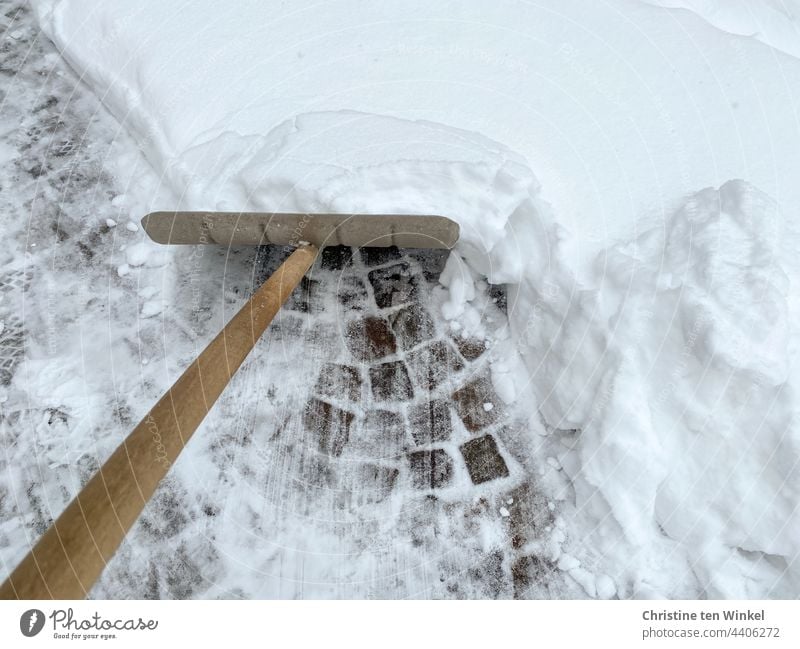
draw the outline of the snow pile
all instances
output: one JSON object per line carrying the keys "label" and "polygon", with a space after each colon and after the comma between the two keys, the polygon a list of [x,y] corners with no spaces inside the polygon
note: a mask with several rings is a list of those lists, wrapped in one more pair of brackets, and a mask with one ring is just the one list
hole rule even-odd
{"label": "snow pile", "polygon": [[[542,195],[571,236],[562,243],[565,256],[582,281],[594,281],[588,265],[600,249],[667,219],[685,194],[743,177],[782,202],[799,205],[800,132],[795,109],[800,79],[798,62],[752,39],[722,33],[691,12],[672,12],[634,0],[484,3],[474,0],[453,5],[413,0],[401,3],[310,2],[249,2],[225,11],[213,0],[193,1],[191,11],[153,0],[133,4],[119,0],[36,0],[35,5],[44,29],[127,129],[135,135],[163,180],[182,198],[191,186],[204,186],[204,209],[227,203],[239,209],[238,173],[271,130],[305,113],[351,111],[433,122],[484,135],[525,157],[541,185]],[[317,160],[337,155],[319,143]],[[463,221],[467,218],[454,209],[448,213]],[[187,204],[198,205],[191,190]]]}
{"label": "snow pile", "polygon": [[664,7],[688,9],[699,15],[716,27],[733,34],[751,36],[773,47],[796,57],[800,57],[800,3],[796,0],[643,0],[647,3]]}
{"label": "snow pile", "polygon": [[[790,596],[800,587],[800,567],[797,563],[800,516],[797,510],[800,494],[800,432],[797,419],[797,377],[792,365],[797,341],[798,281],[800,274],[795,252],[800,239],[779,216],[774,203],[744,182],[731,181],[718,190],[708,189],[693,196],[668,222],[666,228],[650,231],[633,241],[612,247],[596,260],[603,287],[581,298],[581,312],[562,305],[560,329],[544,324],[541,336],[552,344],[552,350],[539,356],[546,340],[536,340],[529,351],[544,370],[534,376],[547,418],[560,427],[580,428],[579,443],[560,457],[576,492],[576,508],[596,524],[587,546],[594,546],[598,564],[608,569],[609,557],[616,557],[617,567],[610,573],[629,582],[632,596],[673,595],[695,579],[711,597],[757,597],[769,593]],[[553,316],[547,323],[556,322],[559,304],[550,300]],[[625,540],[608,532],[617,526]]]}
{"label": "snow pile", "polygon": [[[522,157],[480,135],[428,122],[406,120],[351,111],[304,113],[275,127],[264,136],[241,137],[228,134],[191,149],[178,158],[174,181],[182,190],[182,203],[198,207],[211,205],[220,210],[261,209],[307,212],[444,214],[456,217],[461,223],[460,249],[475,269],[499,282],[519,281],[523,265],[510,216],[529,199],[537,183]],[[521,245],[537,259],[546,258],[549,249],[546,236],[526,237]],[[235,168],[231,168],[231,156],[242,150],[247,154],[235,158]]]}
{"label": "snow pile", "polygon": [[[549,427],[543,480],[565,509],[562,526],[553,532],[552,557],[593,596],[760,596],[798,592],[798,441],[793,364],[797,340],[797,239],[778,210],[800,206],[800,134],[795,113],[800,63],[758,42],[714,30],[693,13],[677,12],[667,21],[664,9],[628,1],[460,5],[457,20],[450,5],[312,4],[247,3],[228,13],[211,0],[194,3],[191,13],[151,0],[140,2],[37,1],[43,26],[126,127],[138,137],[178,208],[232,210],[252,209],[439,213],[461,222],[460,257],[466,260],[471,276],[458,273],[455,259],[442,276],[450,291],[444,314],[462,328],[469,325],[474,275],[511,285],[509,307],[515,338],[496,358],[494,377],[501,398],[531,399]],[[128,194],[134,211],[166,207],[149,203],[154,189],[143,181]],[[155,246],[131,248],[127,266],[144,266]],[[777,206],[756,189],[730,178],[745,178],[778,200]]]}

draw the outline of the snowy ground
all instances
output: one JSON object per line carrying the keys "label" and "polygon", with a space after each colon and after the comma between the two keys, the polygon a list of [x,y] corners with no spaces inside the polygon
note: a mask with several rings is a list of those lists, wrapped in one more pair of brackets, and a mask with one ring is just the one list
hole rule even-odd
{"label": "snowy ground", "polygon": [[206,0],[181,13],[158,1],[36,0],[42,26],[88,85],[82,84],[38,28],[25,4],[2,2],[0,182],[7,245],[2,249],[0,559],[5,575],[98,466],[280,259],[273,249],[163,248],[148,242],[137,221],[149,209],[254,209],[441,213],[461,221],[461,241],[451,256],[415,251],[327,250],[209,416],[92,592],[95,597],[788,597],[800,590],[800,455],[796,360],[800,308],[797,213],[800,140],[794,2],[637,2],[464,3],[456,17],[449,6],[411,1],[402,6],[252,3],[229,12]]}

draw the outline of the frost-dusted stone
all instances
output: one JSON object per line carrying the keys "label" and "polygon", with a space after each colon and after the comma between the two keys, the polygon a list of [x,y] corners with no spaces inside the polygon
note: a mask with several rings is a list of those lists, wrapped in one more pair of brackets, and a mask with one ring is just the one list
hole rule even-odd
{"label": "frost-dusted stone", "polygon": [[449,404],[446,401],[435,399],[430,401],[417,404],[409,408],[408,415],[411,433],[416,444],[423,445],[447,440],[451,437],[452,428]]}
{"label": "frost-dusted stone", "polygon": [[546,528],[554,524],[554,516],[548,505],[547,499],[531,482],[525,482],[512,489],[500,499],[506,503],[511,499],[511,504],[506,504],[509,514],[512,548],[519,549],[528,543],[546,534]]}
{"label": "frost-dusted stone", "polygon": [[354,414],[319,399],[313,398],[308,401],[304,415],[304,423],[307,430],[318,435],[318,447],[320,451],[332,456],[340,456],[349,438],[350,428],[354,418]]}
{"label": "frost-dusted stone", "polygon": [[325,456],[314,453],[308,453],[300,455],[299,462],[298,475],[302,476],[304,483],[308,486],[326,490],[330,490],[338,488],[338,468],[330,456]]}
{"label": "frost-dusted stone", "polygon": [[[474,432],[479,430],[495,422],[501,413],[500,401],[493,388],[489,379],[485,377],[481,377],[466,384],[452,395],[454,405],[459,416],[468,430]],[[483,406],[489,402],[493,406],[488,410]]]}
{"label": "frost-dusted stone", "polygon": [[363,281],[359,277],[346,275],[338,278],[337,285],[337,295],[340,305],[346,309],[356,310],[359,311],[363,310],[368,297],[367,289]]}
{"label": "frost-dusted stone", "polygon": [[400,259],[402,255],[396,246],[390,246],[388,247],[363,247],[359,249],[360,256],[363,262],[366,266],[376,266]]}
{"label": "frost-dusted stone", "polygon": [[13,315],[9,315],[3,322],[3,327],[0,331],[0,385],[6,386],[10,384],[16,368],[24,353],[25,341],[25,336],[24,325],[21,319]]}
{"label": "frost-dusted stone", "polygon": [[347,328],[346,343],[353,356],[362,361],[370,361],[379,359],[395,353],[397,349],[395,337],[389,326],[388,322],[382,318],[371,316],[350,322]]}
{"label": "frost-dusted stone", "polygon": [[367,502],[380,502],[389,495],[395,486],[399,472],[397,468],[385,466],[373,463],[366,463],[357,467],[354,471],[353,477],[354,481],[353,490],[359,493]]}
{"label": "frost-dusted stone", "polygon": [[508,582],[504,568],[504,554],[502,550],[496,550],[484,555],[468,570],[469,581],[477,587],[476,596],[485,599],[495,599],[506,598],[510,595]]}
{"label": "frost-dusted stone", "polygon": [[401,348],[408,350],[434,337],[436,331],[432,318],[424,308],[416,304],[412,304],[389,316],[389,321]]}
{"label": "frost-dusted stone", "polygon": [[432,449],[434,450],[417,451],[408,454],[410,466],[412,486],[419,489],[439,488],[448,485],[452,478],[453,468],[452,459],[444,449]]}
{"label": "frost-dusted stone", "polygon": [[323,308],[323,304],[320,293],[320,283],[316,280],[311,279],[305,275],[297,287],[291,294],[285,303],[284,308],[293,311],[298,311],[304,313],[319,313]]}
{"label": "frost-dusted stone", "polygon": [[348,246],[327,246],[321,250],[321,259],[320,264],[323,269],[335,271],[340,270],[352,266],[353,249]]}
{"label": "frost-dusted stone", "polygon": [[269,330],[269,334],[265,337],[270,345],[278,342],[282,344],[287,340],[291,341],[296,340],[305,333],[308,328],[308,317],[304,316],[288,311],[280,310],[271,324]]}
{"label": "frost-dusted stone", "polygon": [[358,368],[350,366],[332,363],[327,363],[322,368],[315,387],[315,391],[322,396],[344,398],[354,401],[359,401],[361,394],[361,377]]}
{"label": "frost-dusted stone", "polygon": [[373,397],[378,401],[398,400],[402,401],[411,399],[413,395],[413,388],[404,363],[400,361],[392,361],[371,367],[369,371]]}
{"label": "frost-dusted stone", "polygon": [[377,409],[375,410],[369,410],[365,415],[365,427],[369,429],[377,430],[394,437],[398,437],[402,434],[404,427],[403,417],[399,413],[388,410]]}
{"label": "frost-dusted stone", "polygon": [[406,251],[406,255],[414,259],[419,263],[425,279],[429,282],[436,282],[441,274],[445,266],[450,253],[449,249],[410,249]]}
{"label": "frost-dusted stone", "polygon": [[521,599],[529,597],[529,592],[534,587],[538,589],[545,587],[552,581],[552,574],[556,568],[553,564],[536,556],[522,556],[515,560],[511,565],[511,573],[514,592],[514,598]]}
{"label": "frost-dusted stone", "polygon": [[417,300],[419,280],[412,272],[408,264],[403,262],[391,266],[371,271],[368,275],[369,280],[372,286],[376,304],[380,308],[385,308],[402,305]]}
{"label": "frost-dusted stone", "polygon": [[385,460],[394,459],[404,453],[408,445],[406,438],[404,418],[399,414],[388,410],[378,409],[374,410],[370,409],[366,412],[364,417],[359,424],[352,429],[348,446],[348,455],[362,459]]}
{"label": "frost-dusted stone", "polygon": [[484,340],[473,337],[461,338],[463,337],[457,337],[453,339],[459,351],[464,358],[468,361],[474,361],[482,355],[486,349],[486,346]]}
{"label": "frost-dusted stone", "polygon": [[490,434],[466,442],[459,447],[468,470],[471,479],[474,484],[479,484],[502,477],[507,477],[509,473],[506,463],[500,454],[495,440]]}
{"label": "frost-dusted stone", "polygon": [[409,366],[417,385],[427,390],[433,390],[441,384],[452,377],[464,367],[463,363],[450,345],[443,341],[438,340],[407,354],[407,359]]}

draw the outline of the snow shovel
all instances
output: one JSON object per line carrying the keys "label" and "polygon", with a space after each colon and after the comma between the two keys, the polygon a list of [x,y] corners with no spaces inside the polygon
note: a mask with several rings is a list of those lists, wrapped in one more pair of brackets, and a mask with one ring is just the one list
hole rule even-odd
{"label": "snow shovel", "polygon": [[0,588],[1,599],[76,599],[85,597],[177,457],[280,308],[314,262],[321,247],[333,245],[420,248],[453,248],[459,236],[459,227],[454,221],[438,216],[237,213],[201,212],[154,212],[142,219],[145,230],[154,241],[165,244],[285,245],[296,249],[258,290],[155,405],[57,519]]}

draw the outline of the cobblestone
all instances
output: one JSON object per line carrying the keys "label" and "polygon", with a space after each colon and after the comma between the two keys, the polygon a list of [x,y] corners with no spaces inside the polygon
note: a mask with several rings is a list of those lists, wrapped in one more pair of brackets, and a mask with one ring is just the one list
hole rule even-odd
{"label": "cobblestone", "polygon": [[460,446],[461,451],[471,479],[474,484],[479,484],[509,475],[508,467],[499,451],[496,441],[490,434],[471,440]]}
{"label": "cobblestone", "polygon": [[476,338],[469,338],[455,337],[454,340],[459,351],[464,358],[468,361],[475,361],[485,352],[486,348],[485,342],[483,340]]}
{"label": "cobblestone", "polygon": [[413,397],[413,389],[405,364],[400,361],[391,361],[370,367],[369,373],[373,397],[379,401],[389,401],[393,400],[406,401]]}
{"label": "cobblestone", "polygon": [[388,247],[365,247],[360,249],[359,253],[363,262],[367,266],[376,266],[396,260],[401,259],[401,253],[395,245]]}
{"label": "cobblestone", "polygon": [[535,585],[546,584],[552,580],[553,573],[555,570],[555,566],[548,562],[535,556],[521,556],[512,563],[511,567],[511,571],[514,593],[514,597],[519,599],[527,597],[530,589]]}
{"label": "cobblestone", "polygon": [[409,408],[409,421],[411,433],[416,444],[422,446],[435,442],[447,441],[451,437],[452,427],[449,403],[438,398],[430,401],[419,403]]}
{"label": "cobblestone", "polygon": [[367,499],[374,502],[379,502],[390,495],[395,486],[400,471],[394,467],[388,467],[381,464],[362,464],[355,472],[356,484],[356,489],[360,492],[366,492]]}
{"label": "cobblestone", "polygon": [[452,382],[455,374],[463,369],[464,365],[452,347],[446,341],[438,340],[407,354],[408,363],[417,385],[430,392],[445,382]]}
{"label": "cobblestone", "polygon": [[421,268],[424,277],[427,282],[433,282],[437,281],[447,262],[450,252],[444,249],[409,249],[406,254],[417,261]]}
{"label": "cobblestone", "polygon": [[431,317],[426,310],[418,305],[410,305],[389,316],[389,321],[400,345],[404,349],[408,350],[434,337],[436,333],[435,326]]}
{"label": "cobblestone", "polygon": [[286,301],[284,308],[293,311],[298,311],[302,313],[318,313],[322,310],[324,303],[320,298],[320,282],[308,277],[304,277],[299,285]]}
{"label": "cobblestone", "polygon": [[348,326],[346,340],[347,346],[355,358],[362,361],[373,361],[394,354],[397,349],[396,339],[387,321],[378,317],[370,316],[365,318],[352,321]]}
{"label": "cobblestone", "polygon": [[399,414],[388,410],[378,409],[369,409],[361,421],[352,427],[350,433],[350,443],[351,455],[364,460],[395,460],[400,458],[408,448],[409,444],[406,438],[406,429],[403,417]]}
{"label": "cobblestone", "polygon": [[352,401],[360,401],[361,393],[361,379],[359,370],[352,366],[329,363],[323,366],[316,384],[315,390],[319,395],[337,398],[344,397]]}
{"label": "cobblestone", "polygon": [[[471,381],[455,392],[452,396],[456,410],[468,431],[475,432],[484,428],[497,421],[501,414],[502,409],[499,403],[499,399],[487,377],[480,377]],[[486,408],[485,404],[492,404],[491,410]]]}
{"label": "cobblestone", "polygon": [[386,308],[403,305],[417,300],[419,292],[419,280],[412,272],[408,263],[403,262],[394,265],[369,272],[368,277],[373,289],[376,304],[380,308]]}
{"label": "cobblestone", "polygon": [[354,418],[354,414],[319,399],[313,398],[307,404],[305,415],[305,425],[308,430],[318,434],[318,447],[321,452],[334,456],[340,456],[349,438],[350,428]]}
{"label": "cobblestone", "polygon": [[324,248],[321,253],[321,258],[320,265],[322,269],[334,271],[338,271],[352,266],[353,251],[351,247],[347,246],[329,246]]}
{"label": "cobblestone", "polygon": [[362,311],[368,298],[367,290],[363,281],[359,278],[355,276],[344,276],[339,278],[337,288],[337,293],[339,304],[343,307],[345,311],[349,310]]}
{"label": "cobblestone", "polygon": [[435,449],[431,450],[417,451],[408,454],[412,484],[417,489],[441,488],[449,484],[451,480],[453,471],[453,462],[448,453],[443,449]]}
{"label": "cobblestone", "polygon": [[512,501],[507,507],[510,513],[509,519],[512,546],[518,549],[546,534],[546,529],[554,523],[553,515],[549,508],[546,500],[539,491],[529,482],[524,482],[507,493],[507,499]]}

